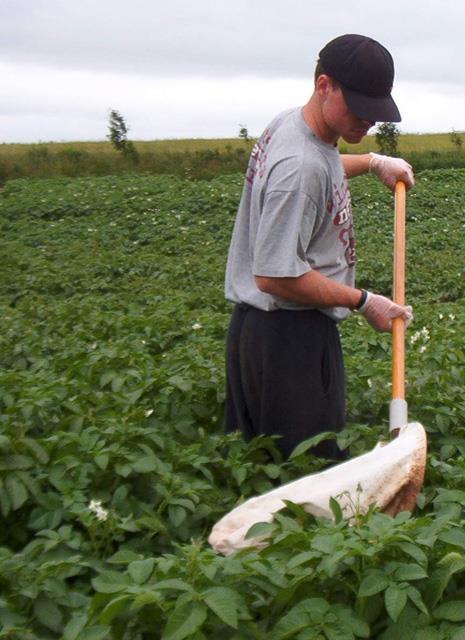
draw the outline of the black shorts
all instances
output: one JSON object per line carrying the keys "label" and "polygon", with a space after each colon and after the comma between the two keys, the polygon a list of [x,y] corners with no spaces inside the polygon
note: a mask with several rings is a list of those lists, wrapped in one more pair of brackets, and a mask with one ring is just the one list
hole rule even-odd
{"label": "black shorts", "polygon": [[[278,444],[286,458],[300,442],[324,431],[341,431],[345,424],[345,378],[342,352],[336,323],[318,310],[279,310],[268,312],[245,305],[236,305],[232,316],[227,339],[226,358],[226,404],[225,427],[227,432],[241,430],[247,440],[260,435],[281,435]],[[333,440],[319,444],[311,453],[333,459],[345,458]]]}

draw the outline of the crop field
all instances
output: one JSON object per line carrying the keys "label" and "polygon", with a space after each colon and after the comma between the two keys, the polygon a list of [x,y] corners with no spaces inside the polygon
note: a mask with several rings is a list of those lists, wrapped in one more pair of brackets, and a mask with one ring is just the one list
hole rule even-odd
{"label": "crop field", "polygon": [[[123,173],[156,174],[176,175],[183,178],[204,179],[245,171],[249,155],[254,143],[253,139],[186,139],[139,141],[133,142],[137,157],[128,157],[114,149],[109,141],[43,142],[32,144],[0,144],[0,187],[9,180],[21,178],[39,178],[119,175]],[[397,154],[409,161],[416,171],[428,169],[465,168],[465,151],[463,147],[464,132],[456,132],[457,140],[460,144],[454,144],[449,133],[425,134],[403,134],[399,137]],[[341,153],[364,153],[379,150],[375,135],[367,135],[359,145],[340,143]]]}
{"label": "crop field", "polygon": [[[133,142],[140,153],[146,152],[161,153],[191,152],[216,150],[223,152],[229,149],[243,148],[247,143],[243,139],[237,138],[204,138],[198,138],[186,139],[146,140],[137,140]],[[430,133],[424,134],[402,133],[399,139],[399,152],[423,152],[433,150],[437,152],[454,150],[454,146],[449,133]],[[39,143],[48,147],[51,152],[59,152],[70,147],[82,152],[97,153],[108,153],[112,151],[112,147],[110,141],[45,142]],[[18,157],[38,146],[37,144],[15,143],[2,143],[0,147],[0,158],[13,158]],[[346,145],[348,149],[352,149],[356,152],[377,151],[375,135],[369,135],[360,143],[356,145]],[[457,132],[460,137],[464,136],[465,132]]]}
{"label": "crop field", "polygon": [[[208,181],[149,175],[10,180],[0,193],[1,259],[0,419],[0,638],[19,640],[355,640],[462,640],[465,630],[465,169],[422,171],[407,199],[407,297],[416,317],[407,334],[407,395],[410,419],[422,422],[428,434],[429,450],[425,484],[414,513],[389,517],[373,509],[346,522],[335,507],[334,522],[312,517],[292,503],[278,515],[265,550],[248,549],[225,558],[216,554],[206,542],[213,524],[240,501],[328,465],[304,450],[284,462],[270,437],[244,443],[238,434],[223,435],[224,343],[231,307],[223,298],[223,277],[227,250],[243,180],[238,172]],[[391,372],[389,335],[377,334],[356,314],[340,326],[347,373],[347,428],[337,439],[353,456],[369,450],[381,439],[387,439]],[[358,285],[390,296],[392,276],[393,195],[368,175],[352,182],[358,261]]]}

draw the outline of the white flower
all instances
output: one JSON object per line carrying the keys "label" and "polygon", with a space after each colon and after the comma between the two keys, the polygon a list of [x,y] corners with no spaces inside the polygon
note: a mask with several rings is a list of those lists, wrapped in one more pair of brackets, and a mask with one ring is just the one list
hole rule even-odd
{"label": "white flower", "polygon": [[199,323],[195,323],[192,325],[192,329],[194,330],[198,330],[202,328],[202,325]]}
{"label": "white flower", "polygon": [[370,389],[372,386],[372,382],[370,378],[367,379],[367,384]]}
{"label": "white flower", "polygon": [[91,501],[88,507],[91,512],[96,516],[99,521],[106,521],[108,517],[109,512],[102,507],[101,501],[90,500]]}
{"label": "white flower", "polygon": [[451,320],[455,320],[455,315],[451,313],[450,312],[449,317]]}
{"label": "white flower", "polygon": [[155,409],[149,409],[145,411],[144,414],[146,417],[150,417],[153,414],[154,410]]}
{"label": "white flower", "polygon": [[419,350],[421,352],[419,353],[423,353],[425,352],[427,348],[426,345],[422,345]]}

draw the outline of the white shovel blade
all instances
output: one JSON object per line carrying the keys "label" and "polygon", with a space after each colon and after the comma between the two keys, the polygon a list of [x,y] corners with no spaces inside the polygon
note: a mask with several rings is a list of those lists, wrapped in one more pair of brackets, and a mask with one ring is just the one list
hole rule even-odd
{"label": "white shovel blade", "polygon": [[210,545],[218,552],[228,555],[236,550],[252,546],[263,546],[267,544],[260,538],[245,539],[248,530],[257,522],[272,522],[274,513],[285,507],[285,500],[301,505],[306,511],[316,516],[333,518],[329,503],[331,497],[337,499],[345,516],[349,518],[354,515],[354,505],[363,513],[373,504],[392,516],[401,511],[410,511],[414,509],[416,497],[423,483],[427,441],[423,426],[418,423],[409,423],[400,429],[398,437],[391,441],[379,444],[371,451],[321,472],[309,475],[257,497],[253,497],[231,511],[215,524],[209,538]]}

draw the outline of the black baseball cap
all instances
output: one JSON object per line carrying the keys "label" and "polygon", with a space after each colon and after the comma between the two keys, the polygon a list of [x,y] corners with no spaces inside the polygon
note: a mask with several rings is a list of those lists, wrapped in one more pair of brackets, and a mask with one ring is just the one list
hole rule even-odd
{"label": "black baseball cap", "polygon": [[319,61],[325,73],[335,79],[341,85],[341,89],[349,109],[360,118],[376,122],[401,122],[400,112],[391,96],[394,77],[394,65],[392,57],[388,50],[378,42],[368,37],[355,34],[347,34],[338,37],[329,42],[319,53]]}

